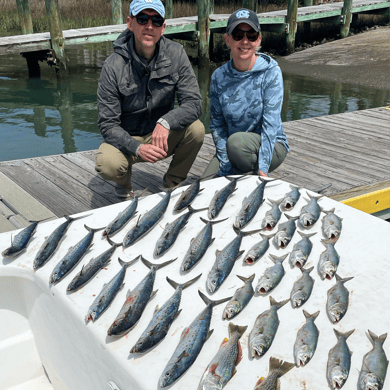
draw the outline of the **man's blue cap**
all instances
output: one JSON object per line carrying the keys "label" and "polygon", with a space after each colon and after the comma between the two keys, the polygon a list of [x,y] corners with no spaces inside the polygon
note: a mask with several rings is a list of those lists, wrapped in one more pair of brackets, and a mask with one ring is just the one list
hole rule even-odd
{"label": "man's blue cap", "polygon": [[130,15],[135,16],[140,12],[146,9],[152,9],[159,13],[164,19],[165,15],[165,8],[163,4],[160,0],[133,0],[130,4],[129,11]]}

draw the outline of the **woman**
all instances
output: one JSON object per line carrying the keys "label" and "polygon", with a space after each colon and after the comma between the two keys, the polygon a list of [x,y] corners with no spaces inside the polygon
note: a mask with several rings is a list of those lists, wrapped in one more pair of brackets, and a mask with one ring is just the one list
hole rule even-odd
{"label": "woman", "polygon": [[240,9],[232,14],[228,20],[226,33],[224,37],[227,45],[231,50],[231,60],[216,70],[212,75],[210,91],[210,129],[216,148],[216,154],[204,172],[203,177],[215,174],[219,176],[252,172],[261,176],[266,176],[283,162],[289,149],[287,139],[284,133],[280,115],[283,99],[283,81],[281,71],[276,61],[264,54],[256,52],[261,43],[260,26],[257,16],[252,10]]}

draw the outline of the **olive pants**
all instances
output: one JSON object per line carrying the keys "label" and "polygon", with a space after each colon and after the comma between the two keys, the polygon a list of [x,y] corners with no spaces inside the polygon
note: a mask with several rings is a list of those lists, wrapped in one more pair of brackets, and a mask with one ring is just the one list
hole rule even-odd
{"label": "olive pants", "polygon": [[[170,131],[168,138],[168,146],[167,157],[174,155],[163,181],[163,185],[169,188],[174,186],[185,180],[190,169],[203,143],[205,133],[205,129],[203,124],[199,119],[181,131]],[[112,145],[103,142],[100,146],[97,153],[95,169],[102,178],[116,183],[129,189],[132,189],[131,182],[132,165],[136,163],[146,162],[139,157],[131,155],[126,155]],[[150,144],[152,133],[144,136],[134,136],[132,137],[143,144]]]}
{"label": "olive pants", "polygon": [[[233,167],[233,171],[237,174],[249,173],[258,174],[258,155],[261,144],[261,136],[255,133],[239,132],[231,135],[227,140],[226,147],[228,158]],[[275,145],[269,170],[271,172],[281,165],[287,154],[287,150],[283,144],[276,142]],[[212,159],[202,175],[202,178],[217,174],[219,170],[219,161],[216,154]]]}

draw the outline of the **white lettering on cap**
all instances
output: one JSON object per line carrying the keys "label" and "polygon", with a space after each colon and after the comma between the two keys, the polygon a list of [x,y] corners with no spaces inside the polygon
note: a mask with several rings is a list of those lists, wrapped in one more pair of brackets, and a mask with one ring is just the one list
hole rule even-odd
{"label": "white lettering on cap", "polygon": [[153,3],[153,0],[143,0],[147,3]]}
{"label": "white lettering on cap", "polygon": [[[249,11],[245,10],[241,10],[236,13],[236,17],[240,19],[241,18],[249,18]],[[144,0],[147,1],[149,0]]]}

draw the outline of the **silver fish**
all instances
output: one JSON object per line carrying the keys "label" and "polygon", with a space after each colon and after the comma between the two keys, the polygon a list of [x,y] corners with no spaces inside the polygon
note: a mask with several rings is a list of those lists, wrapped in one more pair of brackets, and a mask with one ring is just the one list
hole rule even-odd
{"label": "silver fish", "polygon": [[300,197],[301,193],[300,195],[299,189],[302,187],[297,187],[290,184],[291,191],[285,194],[280,205],[280,207],[284,210],[292,210],[298,201]]}
{"label": "silver fish", "polygon": [[341,389],[344,385],[349,375],[352,354],[348,347],[346,340],[354,331],[354,329],[346,333],[342,333],[334,329],[334,332],[337,338],[337,344],[329,351],[327,364],[326,375],[328,383],[331,389]]}
{"label": "silver fish", "polygon": [[267,268],[262,276],[261,276],[255,289],[256,294],[265,295],[269,293],[279,284],[283,277],[285,273],[284,268],[282,263],[288,255],[288,253],[280,257],[275,256],[270,254],[269,256],[273,261],[275,263],[274,266]]}
{"label": "silver fish", "polygon": [[199,262],[206,252],[210,245],[214,242],[215,238],[212,238],[212,225],[222,222],[229,218],[217,221],[208,221],[200,217],[200,218],[206,225],[197,235],[196,237],[192,239],[189,247],[181,265],[181,272],[188,272]]}
{"label": "silver fish", "polygon": [[302,267],[300,269],[302,273],[301,277],[296,281],[294,283],[290,296],[292,307],[295,308],[301,307],[309,298],[311,294],[313,287],[314,283],[314,279],[308,274],[315,268],[313,267],[306,269]]}
{"label": "silver fish", "polygon": [[175,205],[174,206],[174,211],[180,211],[184,209],[190,205],[198,194],[202,191],[204,190],[204,188],[200,189],[200,184],[201,178],[198,178],[185,190],[182,192]]}
{"label": "silver fish", "polygon": [[206,340],[210,337],[214,330],[209,330],[212,316],[212,311],[214,306],[230,300],[230,297],[216,301],[212,301],[205,295],[199,291],[197,291],[207,306],[193,321],[189,326],[183,330],[180,340],[172,356],[164,369],[159,381],[160,388],[168,387],[184,374],[185,371],[193,364],[200,352]]}
{"label": "silver fish", "polygon": [[337,241],[339,238],[341,233],[342,227],[342,221],[343,219],[334,214],[335,208],[334,208],[329,211],[327,211],[323,210],[323,211],[326,215],[322,218],[322,230],[323,234],[328,240],[332,240]]}
{"label": "silver fish", "polygon": [[318,233],[306,234],[302,232],[298,231],[302,238],[300,241],[295,244],[291,253],[290,254],[289,261],[291,268],[297,267],[299,268],[304,267],[312,250],[313,245],[309,238],[313,236]]}
{"label": "silver fish", "polygon": [[335,243],[336,242],[321,240],[321,243],[326,247],[325,251],[321,253],[318,263],[317,268],[319,274],[322,280],[326,279],[331,280],[335,274],[336,274],[340,259],[340,257],[334,247]]}
{"label": "silver fish", "polygon": [[304,310],[303,309],[303,313],[306,319],[306,322],[298,331],[295,343],[294,344],[294,356],[295,364],[298,368],[304,366],[311,360],[315,353],[318,341],[319,333],[318,329],[314,323],[320,312],[318,311],[311,315]]}
{"label": "silver fish", "polygon": [[286,214],[285,215],[288,219],[289,220],[285,222],[278,225],[278,230],[276,234],[274,235],[273,239],[273,243],[277,249],[281,248],[283,249],[287,247],[287,246],[290,242],[295,232],[296,228],[296,222],[294,222],[298,219],[298,215],[297,217],[293,217]]}
{"label": "silver fish", "polygon": [[323,197],[323,195],[317,196],[313,196],[308,193],[307,194],[308,198],[309,196],[308,204],[302,207],[299,217],[299,222],[304,228],[308,228],[313,226],[317,221],[319,218],[320,214],[322,210],[318,203],[317,203],[319,199]]}
{"label": "silver fish", "polygon": [[336,324],[343,318],[347,311],[349,302],[349,292],[344,285],[344,283],[354,278],[350,277],[342,279],[338,274],[335,274],[337,282],[332,288],[328,290],[327,295],[327,302],[326,306],[327,314],[332,324]]}
{"label": "silver fish", "polygon": [[121,266],[121,270],[106,284],[104,284],[101,291],[96,298],[88,310],[87,314],[85,318],[86,323],[92,320],[93,322],[97,320],[109,306],[112,302],[118,293],[124,286],[123,282],[125,277],[127,268],[134,264],[141,256],[137,256],[136,258],[129,262],[125,262],[118,258],[118,260]]}
{"label": "silver fish", "polygon": [[255,386],[254,390],[280,390],[281,387],[279,378],[285,374],[289,371],[294,367],[294,363],[284,362],[286,361],[279,360],[271,356],[269,364],[269,372],[268,376],[264,379],[263,377],[258,380]]}
{"label": "silver fish", "polygon": [[143,333],[130,351],[130,353],[138,353],[147,351],[159,343],[167,334],[173,322],[181,312],[180,306],[182,291],[193,284],[203,275],[201,274],[191,280],[182,284],[177,283],[167,277],[166,278],[168,282],[175,290],[174,294],[166,302],[161,308],[157,305],[154,312],[153,317]]}
{"label": "silver fish", "polygon": [[289,299],[279,302],[275,301],[271,296],[269,297],[270,303],[270,308],[259,315],[256,319],[252,330],[249,335],[249,347],[250,353],[252,358],[259,357],[263,356],[269,349],[274,339],[280,322],[278,316],[277,311],[287,303]]}
{"label": "silver fish", "polygon": [[274,236],[274,234],[268,235],[263,235],[261,232],[260,234],[263,239],[259,242],[252,246],[249,250],[246,255],[243,263],[246,264],[251,265],[257,262],[260,258],[264,256],[270,245],[269,243],[270,239]]}
{"label": "silver fish", "polygon": [[282,213],[279,208],[280,204],[281,203],[283,199],[278,200],[276,201],[268,199],[272,208],[265,213],[265,216],[260,224],[261,228],[271,231],[276,226],[279,221],[281,217]]}
{"label": "silver fish", "polygon": [[224,339],[219,350],[207,367],[198,386],[198,390],[212,390],[223,389],[236,371],[236,367],[242,359],[242,351],[239,340],[247,329],[247,326],[239,326],[229,322],[229,340]]}
{"label": "silver fish", "polygon": [[368,337],[373,346],[373,349],[364,355],[363,359],[362,368],[359,374],[358,383],[358,390],[380,390],[384,389],[384,384],[389,362],[383,349],[383,345],[387,337],[387,333],[380,336],[379,337],[369,330],[368,331]]}
{"label": "silver fish", "polygon": [[250,301],[254,294],[254,290],[253,289],[252,284],[255,274],[254,274],[247,278],[237,275],[238,278],[244,282],[244,286],[237,289],[234,294],[232,299],[227,304],[223,312],[222,317],[223,320],[226,319],[230,320],[240,313],[247,305]]}
{"label": "silver fish", "polygon": [[121,336],[129,332],[136,324],[140,318],[148,302],[154,297],[158,290],[154,291],[153,290],[154,283],[157,270],[171,263],[177,259],[170,260],[161,264],[152,264],[141,256],[141,261],[151,270],[144,278],[132,291],[128,290],[126,299],[119,313],[106,333],[110,336]]}

